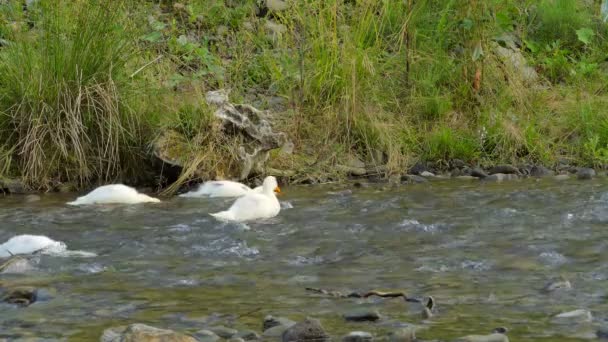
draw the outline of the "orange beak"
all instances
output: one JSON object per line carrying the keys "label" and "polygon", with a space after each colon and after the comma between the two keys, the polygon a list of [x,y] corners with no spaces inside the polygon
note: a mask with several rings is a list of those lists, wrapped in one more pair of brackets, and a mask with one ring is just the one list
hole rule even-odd
{"label": "orange beak", "polygon": [[280,194],[281,192],[281,190],[279,186],[277,186],[274,190],[275,193]]}

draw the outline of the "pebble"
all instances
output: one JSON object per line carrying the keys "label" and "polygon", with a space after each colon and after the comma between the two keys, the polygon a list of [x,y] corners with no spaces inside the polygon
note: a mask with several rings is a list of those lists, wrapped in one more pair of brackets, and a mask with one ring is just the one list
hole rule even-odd
{"label": "pebble", "polygon": [[579,168],[576,174],[578,180],[588,180],[594,178],[596,175],[596,173],[594,169],[588,168]]}
{"label": "pebble", "polygon": [[490,176],[491,175],[496,174],[520,174],[519,170],[515,167],[511,165],[499,165],[492,167],[489,171]]}
{"label": "pebble", "polygon": [[555,321],[560,322],[588,322],[592,321],[593,317],[590,311],[585,309],[579,309],[571,311],[560,313],[554,317]]}
{"label": "pebble", "polygon": [[330,339],[319,321],[311,318],[304,319],[305,320],[294,325],[285,331],[282,336],[282,342],[304,342],[308,341],[313,342],[323,342]]}
{"label": "pebble", "polygon": [[415,331],[415,327],[406,327],[408,328],[403,328],[395,331],[390,334],[388,338],[389,342],[412,342],[416,341]]}
{"label": "pebble", "polygon": [[377,310],[373,309],[357,309],[350,312],[344,313],[344,318],[348,321],[376,321],[380,319],[380,314]]}
{"label": "pebble", "polygon": [[342,338],[342,342],[365,342],[372,341],[373,337],[370,333],[361,331],[353,331],[346,335]]}
{"label": "pebble", "polygon": [[200,330],[195,333],[194,332],[194,336],[198,341],[203,342],[215,342],[219,340],[220,338],[218,335],[211,331],[203,329],[204,330]]}
{"label": "pebble", "polygon": [[235,336],[238,332],[236,329],[234,329],[223,326],[219,325],[221,326],[216,326],[206,329],[214,333],[220,337],[225,339],[229,339]]}

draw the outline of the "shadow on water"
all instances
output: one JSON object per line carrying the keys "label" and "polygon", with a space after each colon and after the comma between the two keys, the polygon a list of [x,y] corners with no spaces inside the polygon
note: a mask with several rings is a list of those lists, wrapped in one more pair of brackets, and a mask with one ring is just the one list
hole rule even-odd
{"label": "shadow on water", "polygon": [[[489,332],[493,327],[508,326],[512,340],[559,341],[582,341],[608,320],[606,294],[608,275],[608,186],[604,181],[566,182],[528,180],[501,184],[442,182],[393,188],[372,187],[353,189],[343,186],[292,187],[284,190],[282,214],[268,221],[244,224],[219,223],[206,214],[228,206],[231,200],[171,198],[160,204],[85,208],[72,208],[62,204],[71,198],[48,194],[39,201],[27,204],[23,197],[0,198],[0,241],[17,234],[42,234],[67,243],[69,249],[96,252],[97,257],[62,257],[42,255],[33,258],[34,269],[25,274],[0,275],[0,283],[34,284],[41,289],[41,300],[24,309],[0,304],[0,337],[68,338],[97,340],[105,327],[136,322],[193,332],[214,321],[229,325],[239,315],[237,327],[259,330],[263,316],[270,314],[298,319],[307,316],[318,317],[335,337],[352,330],[365,330],[380,334],[404,323],[421,324],[420,337],[448,339],[468,334]],[[376,289],[401,289],[414,295],[433,295],[438,303],[437,313],[429,322],[422,322],[420,312],[397,299],[345,299],[326,297],[306,292],[305,287],[327,288],[346,292]],[[384,316],[375,324],[343,322],[341,314],[356,307],[374,307]],[[554,322],[553,315],[581,308],[590,310],[595,317],[593,322]],[[570,280],[574,289],[548,294],[539,291],[550,279],[562,275]]]}

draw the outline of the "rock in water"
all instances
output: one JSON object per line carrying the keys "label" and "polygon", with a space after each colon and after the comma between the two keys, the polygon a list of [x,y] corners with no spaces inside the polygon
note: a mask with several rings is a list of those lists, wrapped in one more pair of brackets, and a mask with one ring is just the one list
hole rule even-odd
{"label": "rock in water", "polygon": [[3,294],[2,301],[10,304],[14,304],[22,306],[28,306],[33,303],[37,300],[37,289],[33,287],[27,286],[21,286],[8,289],[6,294]]}
{"label": "rock in water", "polygon": [[102,342],[197,342],[196,338],[169,330],[161,329],[142,324],[132,324],[126,327],[109,328],[105,330],[100,340]]}
{"label": "rock in water", "polygon": [[346,335],[342,338],[342,342],[368,342],[373,340],[373,338],[371,334],[367,332],[357,331],[353,331]]}
{"label": "rock in water", "polygon": [[581,168],[577,171],[576,175],[578,179],[583,180],[588,180],[594,178],[596,175],[596,173],[594,169],[588,168]]}
{"label": "rock in water", "polygon": [[483,179],[484,181],[488,181],[488,182],[492,181],[499,182],[510,180],[518,179],[518,175],[516,174],[510,174],[496,173],[491,175],[484,178]]}
{"label": "rock in water", "polygon": [[563,290],[568,290],[572,288],[570,281],[562,277],[560,277],[550,281],[543,287],[542,292],[548,293]]}
{"label": "rock in water", "polygon": [[319,321],[315,319],[307,318],[307,319],[294,325],[285,331],[282,336],[282,342],[321,342],[328,341],[329,337],[322,326]]}
{"label": "rock in water", "polygon": [[490,169],[489,172],[490,175],[497,174],[520,174],[519,170],[515,167],[511,165],[497,165]]}
{"label": "rock in water", "polygon": [[195,333],[194,332],[194,337],[200,342],[214,342],[219,341],[220,337],[211,331],[203,329],[204,330],[200,330]]}
{"label": "rock in water", "polygon": [[378,311],[374,309],[359,309],[351,311],[345,314],[344,313],[344,318],[348,321],[376,321],[380,319],[380,315]]}
{"label": "rock in water", "polygon": [[225,339],[229,339],[235,336],[238,332],[236,329],[229,328],[224,326],[215,326],[207,329],[208,330]]}
{"label": "rock in water", "polygon": [[508,337],[504,334],[500,333],[491,333],[493,334],[485,335],[470,335],[457,339],[458,342],[509,342],[509,341]]}
{"label": "rock in water", "polygon": [[415,327],[406,327],[408,328],[403,328],[395,331],[390,334],[389,337],[389,342],[412,342],[416,341],[415,331]]}
{"label": "rock in water", "polygon": [[488,177],[487,173],[485,173],[482,169],[478,168],[473,168],[471,171],[471,176],[478,178],[484,178]]}
{"label": "rock in water", "polygon": [[560,313],[554,317],[553,321],[557,323],[585,322],[590,322],[594,319],[590,311],[585,309],[578,309],[572,311]]}
{"label": "rock in water", "polygon": [[599,339],[601,339],[608,340],[608,326],[604,326],[606,327],[601,327],[597,330],[596,334]]}
{"label": "rock in water", "polygon": [[11,274],[26,273],[34,268],[30,262],[26,259],[22,257],[16,256],[3,263],[5,264],[0,265],[0,274]]}
{"label": "rock in water", "polygon": [[271,315],[267,315],[264,319],[263,324],[263,330],[264,332],[274,327],[282,325],[287,327],[288,328],[296,324],[295,322],[286,318],[282,317],[276,317],[276,318]]}
{"label": "rock in water", "polygon": [[534,165],[530,170],[530,176],[540,178],[543,177],[551,176],[555,173],[543,166],[538,166]]}

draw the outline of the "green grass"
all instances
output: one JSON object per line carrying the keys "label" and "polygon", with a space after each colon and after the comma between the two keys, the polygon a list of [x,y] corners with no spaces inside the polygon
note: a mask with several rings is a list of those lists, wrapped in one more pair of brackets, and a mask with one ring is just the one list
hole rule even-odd
{"label": "green grass", "polygon": [[[345,163],[353,154],[371,166],[382,166],[388,175],[402,173],[414,160],[445,162],[455,158],[478,164],[536,162],[551,165],[564,158],[581,165],[606,166],[608,151],[608,126],[603,108],[608,100],[607,77],[608,26],[599,19],[599,9],[569,0],[408,1],[336,0],[295,2],[285,11],[259,17],[259,0],[227,2],[218,0],[198,1],[77,1],[72,5],[43,0],[25,13],[17,0],[0,10],[0,38],[11,43],[0,48],[0,161],[0,173],[23,177],[32,186],[40,187],[71,179],[83,184],[114,179],[134,179],[142,169],[151,170],[150,144],[168,130],[181,134],[179,152],[187,163],[181,182],[193,177],[233,177],[238,168],[233,146],[238,142],[221,134],[202,94],[221,87],[231,89],[231,100],[265,106],[274,98],[286,99],[283,109],[272,117],[277,129],[287,132],[295,144],[294,156],[273,152],[269,166],[336,177],[336,165]],[[539,76],[531,81],[496,52],[496,46],[515,47]]]}

